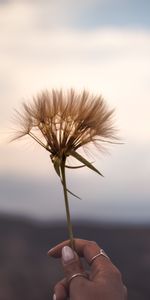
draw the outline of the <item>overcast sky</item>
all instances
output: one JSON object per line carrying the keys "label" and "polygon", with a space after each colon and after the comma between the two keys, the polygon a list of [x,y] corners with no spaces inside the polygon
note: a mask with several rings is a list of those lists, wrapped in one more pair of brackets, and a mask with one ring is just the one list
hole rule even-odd
{"label": "overcast sky", "polygon": [[150,1],[120,0],[82,0],[78,1],[66,0],[45,1],[23,0],[10,1],[0,0],[0,7],[0,161],[0,211],[19,213],[45,219],[64,218],[65,214],[61,187],[52,168],[48,154],[27,138],[21,142],[8,143],[9,137],[14,126],[11,121],[14,108],[19,109],[23,100],[30,101],[32,97],[45,88],[50,89],[54,87],[63,88],[68,88],[72,87],[78,90],[85,88],[94,93],[102,94],[110,106],[116,108],[116,126],[119,130],[119,134],[125,144],[109,148],[110,155],[96,154],[95,164],[105,175],[104,179],[87,170],[74,171],[68,174],[68,183],[70,188],[82,197],[82,201],[70,197],[72,218],[86,218],[103,220],[146,221],[150,220],[150,187],[149,183],[150,173],[150,59]]}

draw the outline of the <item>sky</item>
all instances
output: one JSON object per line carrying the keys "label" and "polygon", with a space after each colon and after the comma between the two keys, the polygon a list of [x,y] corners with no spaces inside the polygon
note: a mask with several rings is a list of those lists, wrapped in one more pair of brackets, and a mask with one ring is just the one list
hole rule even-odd
{"label": "sky", "polygon": [[32,101],[32,97],[43,89],[60,88],[67,89],[72,87],[79,91],[85,88],[94,93],[103,95],[110,107],[115,109],[115,123],[119,135],[124,144],[109,146],[107,155],[93,152],[91,159],[104,175],[104,179],[86,169],[68,171],[67,178],[69,188],[82,197],[81,201],[70,196],[70,206],[72,219],[84,219],[104,221],[127,222],[150,222],[150,188],[149,184],[150,172],[150,161],[149,157],[150,149],[150,86],[149,82],[150,74],[150,2],[138,0],[98,0],[58,0],[52,1],[26,0],[0,0],[0,7],[0,212],[18,214],[45,220],[65,219],[65,213],[62,190],[58,179],[53,170],[49,157],[45,151],[28,138],[11,143],[8,142],[12,136],[14,125],[13,121],[14,109],[20,109],[23,101]]}

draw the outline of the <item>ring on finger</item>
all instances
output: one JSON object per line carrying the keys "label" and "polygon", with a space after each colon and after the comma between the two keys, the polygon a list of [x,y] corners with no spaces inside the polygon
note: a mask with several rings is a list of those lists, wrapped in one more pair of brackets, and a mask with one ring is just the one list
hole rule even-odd
{"label": "ring on finger", "polygon": [[96,258],[102,255],[103,256],[110,260],[110,259],[103,249],[100,249],[99,253],[92,257],[90,262],[90,266]]}
{"label": "ring on finger", "polygon": [[83,277],[87,279],[88,278],[88,274],[84,273],[79,273],[81,272],[73,274],[68,280],[69,285],[73,279],[77,277]]}

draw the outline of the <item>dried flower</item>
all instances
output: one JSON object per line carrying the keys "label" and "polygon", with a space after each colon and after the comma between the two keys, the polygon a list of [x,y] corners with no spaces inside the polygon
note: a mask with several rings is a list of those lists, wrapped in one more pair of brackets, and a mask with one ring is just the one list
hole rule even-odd
{"label": "dried flower", "polygon": [[85,91],[78,93],[72,89],[65,93],[61,90],[53,90],[50,92],[47,91],[43,92],[33,99],[33,103],[29,104],[23,104],[23,113],[19,113],[19,121],[21,125],[21,129],[15,138],[19,138],[27,134],[36,141],[50,153],[50,156],[56,172],[60,178],[63,185],[69,232],[72,248],[73,246],[73,237],[69,209],[67,192],[71,193],[66,186],[65,167],[67,167],[66,160],[68,156],[72,156],[82,163],[82,166],[86,166],[101,175],[102,175],[92,164],[77,152],[77,149],[81,147],[92,143],[101,149],[103,141],[111,143],[115,138],[114,130],[112,120],[113,110],[109,110],[106,104],[101,96],[94,96]]}

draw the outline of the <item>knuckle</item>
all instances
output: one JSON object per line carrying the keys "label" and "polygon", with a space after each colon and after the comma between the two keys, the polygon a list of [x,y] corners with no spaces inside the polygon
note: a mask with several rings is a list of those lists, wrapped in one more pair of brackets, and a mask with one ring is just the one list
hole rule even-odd
{"label": "knuckle", "polygon": [[97,246],[95,247],[99,248],[98,244],[94,241],[89,241],[84,245],[83,250],[83,251],[87,251],[93,246]]}
{"label": "knuckle", "polygon": [[84,245],[84,249],[91,247],[91,245],[95,244],[90,241],[89,241]]}
{"label": "knuckle", "polygon": [[54,288],[54,292],[58,291],[60,287],[60,285],[61,284],[57,283],[55,284],[53,290]]}
{"label": "knuckle", "polygon": [[82,272],[84,271],[82,266],[80,262],[73,262],[71,263],[67,266],[65,268],[65,272],[68,278],[69,277],[73,275],[73,274]]}
{"label": "knuckle", "polygon": [[96,245],[98,244],[94,241],[89,241],[91,245],[92,244]]}
{"label": "knuckle", "polygon": [[54,287],[54,291],[58,290],[60,286],[60,283],[56,283]]}
{"label": "knuckle", "polygon": [[63,280],[61,281],[56,283],[54,287],[54,291],[60,290],[64,290],[65,288],[65,284]]}
{"label": "knuckle", "polygon": [[87,241],[87,242],[85,246],[97,245],[98,247],[98,244],[94,241]]}
{"label": "knuckle", "polygon": [[118,268],[114,266],[113,265],[112,271],[113,277],[121,281],[122,281],[122,275]]}

